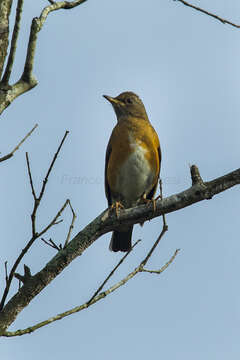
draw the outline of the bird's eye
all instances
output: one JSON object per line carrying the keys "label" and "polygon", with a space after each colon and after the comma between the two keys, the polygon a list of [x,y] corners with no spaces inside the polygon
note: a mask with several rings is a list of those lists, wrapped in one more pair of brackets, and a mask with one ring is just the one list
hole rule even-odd
{"label": "bird's eye", "polygon": [[127,98],[126,101],[126,103],[130,104],[134,103],[133,102],[132,98]]}

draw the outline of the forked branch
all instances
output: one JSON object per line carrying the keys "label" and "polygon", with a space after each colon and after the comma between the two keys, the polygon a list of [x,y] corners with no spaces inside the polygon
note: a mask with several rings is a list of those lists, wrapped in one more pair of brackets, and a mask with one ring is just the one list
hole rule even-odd
{"label": "forked branch", "polygon": [[[24,247],[13,265],[6,282],[6,286],[0,303],[0,311],[3,309],[12,281],[15,275],[16,270],[23,258],[33,244],[37,238],[41,236],[49,230],[51,226],[53,226],[64,210],[68,204],[70,200],[67,200],[50,223],[44,228],[39,232],[36,231],[36,217],[37,211],[45,191],[46,185],[50,174],[52,170],[59,153],[68,133],[67,130],[56,152],[50,165],[42,185],[39,196],[37,198],[33,183],[28,154],[26,154],[28,173],[34,201],[33,211],[31,215],[32,227],[32,236],[25,247]],[[28,275],[28,277],[24,283],[32,277]],[[21,280],[21,274],[17,278]],[[15,149],[16,149],[21,145],[19,144]]]}
{"label": "forked branch", "polygon": [[163,227],[161,232],[159,236],[152,247],[149,251],[146,256],[139,264],[136,268],[120,281],[115,284],[108,289],[104,291],[99,294],[108,281],[119,267],[126,259],[133,249],[139,242],[139,240],[135,243],[130,251],[124,255],[118,263],[113,269],[100,286],[97,290],[89,300],[83,304],[64,312],[50,318],[46,320],[24,329],[11,332],[6,331],[1,335],[7,337],[19,336],[31,333],[38,329],[58,320],[60,320],[68,316],[86,309],[107,296],[122,286],[139,273],[143,272],[147,272],[151,273],[160,274],[169,267],[169,266],[174,260],[177,255],[179,250],[176,250],[173,256],[170,258],[168,262],[163,265],[160,270],[147,270],[143,268],[143,265],[147,263],[163,236],[167,230],[166,220],[163,214]]}
{"label": "forked branch", "polygon": [[69,2],[67,1],[51,2],[51,4],[45,7],[42,11],[39,17],[35,17],[32,21],[28,44],[27,52],[25,62],[24,70],[19,80],[14,84],[9,86],[8,82],[10,77],[16,48],[19,29],[20,18],[22,7],[22,1],[24,0],[19,0],[17,9],[15,25],[13,33],[12,40],[11,48],[6,69],[3,80],[0,84],[0,114],[19,96],[35,87],[38,83],[33,73],[33,69],[35,57],[35,54],[38,36],[39,31],[41,30],[50,12],[56,11],[62,9],[71,9],[77,7],[88,0],[77,0]]}

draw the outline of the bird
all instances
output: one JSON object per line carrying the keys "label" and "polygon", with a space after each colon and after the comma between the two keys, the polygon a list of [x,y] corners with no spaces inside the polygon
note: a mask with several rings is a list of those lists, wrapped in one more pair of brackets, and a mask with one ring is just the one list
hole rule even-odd
{"label": "bird", "polygon": [[[104,95],[102,96],[111,103],[115,112],[117,119],[117,123],[112,132],[107,147],[105,161],[105,192],[109,208],[111,209],[115,208],[117,216],[120,208],[130,208],[142,203],[152,201],[157,188],[159,177],[161,161],[161,152],[159,139],[157,134],[149,120],[143,103],[139,96],[130,91],[126,91],[115,97]],[[122,251],[127,252],[131,250],[131,242],[133,225],[119,225],[113,231],[109,249],[114,252]]]}

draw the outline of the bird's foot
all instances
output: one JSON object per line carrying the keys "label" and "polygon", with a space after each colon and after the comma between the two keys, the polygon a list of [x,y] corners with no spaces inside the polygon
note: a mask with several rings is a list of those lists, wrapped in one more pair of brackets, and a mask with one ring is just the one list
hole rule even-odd
{"label": "bird's foot", "polygon": [[120,209],[124,209],[124,207],[120,201],[116,201],[115,203],[111,205],[110,209],[111,211],[115,211],[115,213],[118,219],[119,216],[120,210]]}
{"label": "bird's foot", "polygon": [[157,211],[156,210],[156,203],[158,199],[162,199],[162,196],[160,195],[158,196],[154,199],[147,199],[145,193],[143,197],[143,202],[147,204],[147,206],[150,206],[152,203],[153,208],[153,212]]}

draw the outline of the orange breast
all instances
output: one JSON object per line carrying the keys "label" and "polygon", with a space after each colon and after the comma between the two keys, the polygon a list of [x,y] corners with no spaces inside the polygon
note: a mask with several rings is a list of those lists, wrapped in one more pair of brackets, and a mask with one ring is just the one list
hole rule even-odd
{"label": "orange breast", "polygon": [[127,118],[129,119],[120,121],[113,130],[109,143],[111,150],[106,174],[108,183],[111,190],[116,193],[121,193],[122,197],[127,197],[133,199],[146,191],[150,191],[157,181],[159,176],[160,162],[158,149],[160,145],[158,137],[155,131],[149,122],[143,119],[135,118]]}

